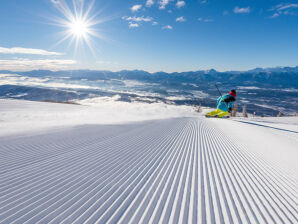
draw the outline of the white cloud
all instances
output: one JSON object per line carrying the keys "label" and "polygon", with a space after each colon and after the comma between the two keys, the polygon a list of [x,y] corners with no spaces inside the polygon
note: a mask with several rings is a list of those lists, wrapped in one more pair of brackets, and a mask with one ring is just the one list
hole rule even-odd
{"label": "white cloud", "polygon": [[298,10],[298,4],[280,4],[270,9],[270,11],[275,11],[275,13],[271,16],[269,17],[272,18],[276,18],[280,16],[281,15],[298,15],[297,8]]}
{"label": "white cloud", "polygon": [[168,4],[172,1],[174,0],[159,0],[159,6],[160,4],[159,9],[165,9]]}
{"label": "white cloud", "polygon": [[154,26],[158,25],[158,22],[155,21],[151,24]]}
{"label": "white cloud", "polygon": [[206,4],[207,2],[207,0],[203,0],[199,2],[202,4]]}
{"label": "white cloud", "polygon": [[277,10],[280,11],[292,8],[298,8],[298,4],[282,4],[277,6]]}
{"label": "white cloud", "polygon": [[176,17],[176,22],[185,22],[187,20],[182,16],[177,18]]}
{"label": "white cloud", "polygon": [[52,55],[62,55],[62,53],[53,52],[45,51],[47,50],[38,49],[26,48],[18,47],[8,48],[0,47],[0,54],[24,54],[41,55],[47,55],[45,56]]}
{"label": "white cloud", "polygon": [[139,24],[137,23],[129,22],[129,28],[135,28],[139,27]]}
{"label": "white cloud", "polygon": [[150,6],[154,5],[154,1],[152,0],[147,0],[146,5],[148,7],[152,7]]}
{"label": "white cloud", "polygon": [[60,4],[60,0],[49,0],[54,4]]}
{"label": "white cloud", "polygon": [[130,8],[131,11],[134,12],[135,12],[141,9],[142,7],[142,6],[140,3],[139,5],[135,5]]}
{"label": "white cloud", "polygon": [[271,16],[269,17],[272,18],[276,18],[280,16],[280,14],[279,13],[275,13]]}
{"label": "white cloud", "polygon": [[72,60],[60,60],[54,59],[56,60],[48,59],[33,60],[22,58],[18,59],[8,60],[0,60],[0,70],[22,71],[26,71],[42,69],[49,70],[58,70],[69,69],[72,65],[76,64],[76,61]]}
{"label": "white cloud", "polygon": [[136,28],[140,26],[140,23],[145,22],[149,22],[153,21],[153,18],[151,17],[145,17],[143,16],[139,17],[133,16],[135,17],[129,17],[125,16],[121,18],[124,20],[129,21],[129,28]]}
{"label": "white cloud", "polygon": [[212,22],[213,22],[213,19],[205,19],[201,17],[197,19],[199,20],[197,21],[203,22],[207,22],[205,23]]}
{"label": "white cloud", "polygon": [[99,87],[96,87],[85,85],[74,84],[62,82],[55,82],[55,80],[51,80],[50,78],[44,78],[32,77],[24,76],[16,74],[0,74],[0,85],[10,85],[31,86],[36,86],[40,87],[40,86],[44,87],[57,88],[63,88],[84,89],[99,89]]}
{"label": "white cloud", "polygon": [[169,25],[162,27],[162,29],[166,29],[171,30],[173,29],[173,27]]}
{"label": "white cloud", "polygon": [[179,8],[184,7],[186,5],[185,1],[178,0],[176,4],[176,7]]}
{"label": "white cloud", "polygon": [[141,16],[143,17],[139,17],[133,16],[135,17],[129,17],[125,16],[121,18],[124,19],[122,20],[137,22],[149,22],[153,20],[153,18],[151,17],[147,17]]}
{"label": "white cloud", "polygon": [[250,8],[251,7],[241,8],[237,6],[234,8],[234,13],[239,14],[249,14],[250,12]]}
{"label": "white cloud", "polygon": [[119,62],[107,61],[102,61],[100,60],[95,62],[98,64],[103,65],[117,65],[118,63]]}

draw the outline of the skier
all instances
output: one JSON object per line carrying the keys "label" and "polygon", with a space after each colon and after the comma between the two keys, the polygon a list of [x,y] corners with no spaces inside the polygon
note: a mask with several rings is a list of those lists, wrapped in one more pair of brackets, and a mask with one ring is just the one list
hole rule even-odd
{"label": "skier", "polygon": [[214,111],[210,112],[205,115],[207,117],[217,117],[221,118],[231,113],[234,103],[236,100],[236,92],[235,90],[231,90],[228,94],[222,96],[217,99],[217,109]]}

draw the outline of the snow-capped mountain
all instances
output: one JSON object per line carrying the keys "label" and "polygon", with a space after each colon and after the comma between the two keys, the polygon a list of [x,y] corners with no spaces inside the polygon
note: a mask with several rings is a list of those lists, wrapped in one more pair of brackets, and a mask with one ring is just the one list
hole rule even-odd
{"label": "snow-capped mountain", "polygon": [[280,111],[286,114],[292,114],[297,112],[298,86],[298,67],[279,67],[266,69],[258,68],[244,72],[219,72],[213,69],[178,73],[171,73],[161,72],[151,73],[140,70],[135,70],[131,71],[125,70],[117,72],[105,71],[80,70],[68,71],[52,71],[42,70],[23,72],[0,71],[0,96],[12,98],[43,101],[44,100],[60,101],[79,100],[99,96],[103,96],[112,97],[116,95],[120,95],[119,100],[129,102],[133,101],[152,102],[161,102],[180,105],[200,105],[214,107],[219,93],[215,86],[216,83],[223,95],[231,89],[236,89],[238,93],[238,102],[239,110],[246,104],[248,112],[274,116]]}

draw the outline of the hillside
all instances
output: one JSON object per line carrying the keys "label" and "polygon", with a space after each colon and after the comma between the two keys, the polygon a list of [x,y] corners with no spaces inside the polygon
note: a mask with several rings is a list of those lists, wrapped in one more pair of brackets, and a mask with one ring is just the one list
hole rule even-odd
{"label": "hillside", "polygon": [[[158,106],[151,112],[139,110],[138,122],[133,120],[133,116],[125,122],[125,113],[111,114],[110,106],[105,105],[107,116],[95,119],[96,110],[103,115],[104,111],[84,106],[12,100],[0,100],[1,125],[5,125],[10,132],[0,131],[0,223],[181,223],[298,223],[297,192],[298,122],[297,117],[286,118],[228,119],[207,119],[184,108],[180,108],[178,112],[172,108],[164,108],[162,114]],[[14,118],[25,122],[13,122]],[[27,128],[31,121],[33,128]],[[170,118],[162,117],[167,113]],[[89,119],[83,118],[90,114]]]}
{"label": "hillside", "polygon": [[119,101],[131,102],[135,101],[148,102],[161,102],[169,104],[182,105],[200,105],[208,107],[214,107],[217,99],[220,94],[215,86],[216,83],[223,95],[232,89],[236,89],[238,94],[238,107],[241,111],[243,106],[246,106],[247,111],[251,113],[255,112],[259,115],[272,116],[276,116],[280,111],[286,115],[292,115],[297,112],[298,88],[298,67],[289,68],[285,67],[283,68],[262,69],[260,68],[243,72],[232,71],[226,72],[220,72],[213,70],[184,72],[180,73],[167,73],[163,72],[151,73],[139,70],[129,71],[124,70],[119,72],[103,71],[82,70],[64,71],[55,71],[42,70],[23,72],[0,71],[0,98],[9,98],[42,101],[58,101],[79,100],[97,97],[112,97],[116,95],[120,96]]}

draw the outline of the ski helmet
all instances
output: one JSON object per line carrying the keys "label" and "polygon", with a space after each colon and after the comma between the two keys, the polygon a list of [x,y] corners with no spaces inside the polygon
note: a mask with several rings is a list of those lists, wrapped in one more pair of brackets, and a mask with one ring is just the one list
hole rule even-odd
{"label": "ski helmet", "polygon": [[235,97],[236,97],[237,93],[236,95],[236,89],[235,91],[234,89],[230,91],[229,94]]}

